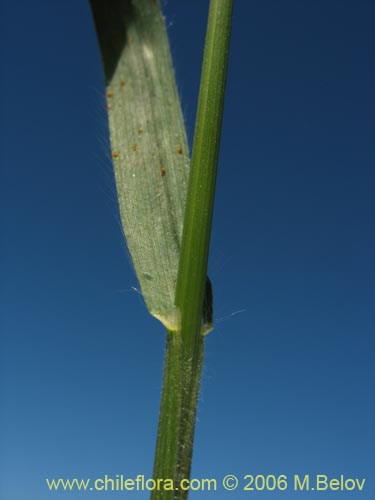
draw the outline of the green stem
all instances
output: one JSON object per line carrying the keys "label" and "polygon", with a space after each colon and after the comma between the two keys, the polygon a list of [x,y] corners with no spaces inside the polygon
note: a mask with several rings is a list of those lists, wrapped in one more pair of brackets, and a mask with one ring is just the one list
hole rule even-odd
{"label": "green stem", "polygon": [[[163,386],[161,398],[159,423],[158,436],[155,455],[154,472],[154,478],[169,479],[175,479],[176,473],[177,452],[178,446],[179,426],[181,410],[181,369],[180,364],[181,336],[169,331],[167,335],[166,351],[164,363]],[[172,492],[162,491],[153,491],[151,498],[161,500],[174,499]]]}
{"label": "green stem", "polygon": [[[203,336],[200,334],[199,349],[199,355],[195,360],[196,368],[193,372],[191,360],[184,360],[182,339],[180,333],[168,332],[165,359],[158,434],[153,475],[155,479],[172,479],[174,485],[179,485],[182,479],[190,478],[190,472],[193,444],[196,410],[201,374],[203,355]],[[185,500],[189,492],[181,490],[177,491],[164,489],[162,485],[161,490],[154,490],[151,495],[151,500]]]}
{"label": "green stem", "polygon": [[[211,0],[209,14],[200,90],[191,164],[176,292],[176,302],[180,315],[180,327],[178,332],[168,334],[157,446],[155,459],[154,478],[175,479],[177,487],[181,480],[189,478],[190,474],[197,403],[201,374],[204,342],[202,332],[204,328],[204,313],[203,308],[205,293],[209,293],[207,282],[207,268],[221,130],[230,35],[233,0]],[[151,500],[186,500],[188,492],[180,490],[176,491],[154,491]]]}
{"label": "green stem", "polygon": [[207,267],[215,189],[222,120],[231,23],[231,17],[233,0],[211,0],[203,64],[199,98],[187,198],[176,294],[176,302],[181,314],[181,331],[186,351],[192,354],[196,350],[197,333],[201,330],[203,302],[206,283]]}

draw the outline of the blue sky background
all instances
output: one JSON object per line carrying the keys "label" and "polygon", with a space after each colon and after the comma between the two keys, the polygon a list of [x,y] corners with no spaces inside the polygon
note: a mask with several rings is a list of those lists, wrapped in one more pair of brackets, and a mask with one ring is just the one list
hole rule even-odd
{"label": "blue sky background", "polygon": [[[219,478],[226,474],[316,474],[368,478],[364,493],[255,493],[256,498],[301,498],[373,500],[375,493],[375,340],[375,232],[375,167],[375,80],[374,1],[292,0],[236,1],[210,266],[214,289],[216,328],[207,338],[192,476]],[[2,0],[1,247],[0,491],[4,500],[101,497],[149,498],[146,493],[50,493],[44,483],[46,477],[97,477],[106,474],[151,475],[158,414],[164,344],[164,329],[147,313],[140,296],[131,289],[137,286],[120,230],[111,164],[106,155],[107,133],[101,62],[87,1]],[[193,130],[208,1],[169,1],[164,4],[184,113],[190,138]],[[248,498],[251,492],[191,493],[191,499]]]}

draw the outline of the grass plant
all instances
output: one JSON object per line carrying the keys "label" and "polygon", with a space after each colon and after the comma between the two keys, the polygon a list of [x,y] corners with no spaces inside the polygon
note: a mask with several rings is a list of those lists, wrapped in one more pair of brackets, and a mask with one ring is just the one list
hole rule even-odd
{"label": "grass plant", "polygon": [[[191,162],[173,69],[166,29],[159,2],[154,0],[90,0],[104,67],[111,147],[121,219],[128,246],[146,305],[152,315],[161,321],[167,329],[167,337],[159,422],[154,467],[154,479],[173,479],[175,487],[190,476],[196,411],[202,368],[205,334],[212,329],[212,287],[207,275],[207,269],[224,100],[233,0],[211,0],[210,5]],[[152,492],[152,500],[186,500],[189,491],[162,488]]]}

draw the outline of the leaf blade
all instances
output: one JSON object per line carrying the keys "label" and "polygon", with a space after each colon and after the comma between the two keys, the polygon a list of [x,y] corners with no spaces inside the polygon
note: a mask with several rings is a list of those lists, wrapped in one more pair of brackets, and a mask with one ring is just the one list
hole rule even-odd
{"label": "leaf blade", "polygon": [[168,38],[158,2],[151,0],[118,0],[109,6],[97,0],[91,0],[106,77],[106,89],[111,147],[121,219],[128,247],[146,304],[151,314],[157,318],[171,331],[178,330],[178,311],[174,304],[189,168],[189,155],[187,139],[171,59]]}

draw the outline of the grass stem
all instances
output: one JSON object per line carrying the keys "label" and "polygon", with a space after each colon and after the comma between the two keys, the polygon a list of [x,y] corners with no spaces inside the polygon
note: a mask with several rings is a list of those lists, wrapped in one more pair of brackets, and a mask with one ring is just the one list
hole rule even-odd
{"label": "grass stem", "polygon": [[[154,478],[175,479],[177,486],[182,479],[188,479],[190,474],[197,402],[202,368],[204,338],[202,333],[204,328],[204,304],[205,294],[210,294],[210,286],[207,279],[207,269],[213,210],[224,100],[233,0],[211,0],[209,14],[196,122],[187,196],[176,292],[176,302],[180,315],[179,331],[168,334],[159,426],[154,472]],[[181,489],[177,491],[155,491],[152,495],[152,500],[186,500],[188,492]]]}

